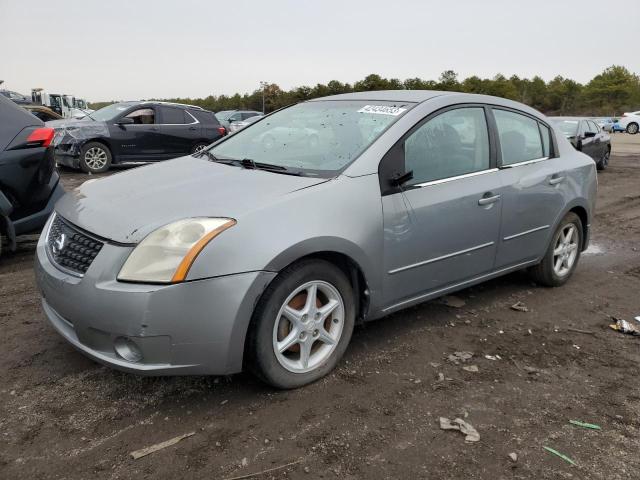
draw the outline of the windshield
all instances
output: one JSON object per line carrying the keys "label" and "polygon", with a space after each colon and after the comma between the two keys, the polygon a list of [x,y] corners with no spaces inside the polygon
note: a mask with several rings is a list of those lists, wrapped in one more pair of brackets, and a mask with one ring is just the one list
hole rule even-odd
{"label": "windshield", "polygon": [[134,104],[128,103],[116,103],[102,108],[90,114],[92,118],[97,121],[109,121],[114,118],[118,115],[132,106]]}
{"label": "windshield", "polygon": [[578,120],[553,120],[556,125],[562,131],[564,135],[569,137],[577,135],[578,124]]}
{"label": "windshield", "polygon": [[348,165],[363,151],[390,125],[414,104],[374,101],[335,101],[328,100],[302,103],[279,111],[252,124],[210,149],[211,153],[220,159],[250,159],[257,163],[264,163],[297,170],[310,175],[331,176]]}

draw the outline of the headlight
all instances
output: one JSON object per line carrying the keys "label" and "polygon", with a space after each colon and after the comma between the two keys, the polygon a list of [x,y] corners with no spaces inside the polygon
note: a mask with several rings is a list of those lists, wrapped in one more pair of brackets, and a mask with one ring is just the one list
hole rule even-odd
{"label": "headlight", "polygon": [[210,241],[222,232],[236,224],[235,220],[227,218],[193,218],[179,221],[166,225],[149,234],[131,253],[119,273],[118,280],[128,281],[162,283],[174,283],[184,281],[191,266],[197,256]]}

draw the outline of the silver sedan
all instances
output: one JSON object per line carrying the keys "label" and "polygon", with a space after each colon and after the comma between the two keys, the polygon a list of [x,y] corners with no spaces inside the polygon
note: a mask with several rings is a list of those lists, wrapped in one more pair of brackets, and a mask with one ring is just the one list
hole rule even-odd
{"label": "silver sedan", "polygon": [[539,285],[560,286],[571,277],[588,242],[597,186],[594,161],[574,148],[544,115],[524,105],[495,97],[447,92],[401,90],[347,94],[308,101],[271,114],[197,154],[86,183],[59,200],[38,244],[36,267],[45,315],[57,331],[81,352],[98,361],[125,371],[148,374],[230,374],[246,368],[277,388],[294,388],[322,378],[336,366],[347,347],[355,325],[510,272],[528,268]]}

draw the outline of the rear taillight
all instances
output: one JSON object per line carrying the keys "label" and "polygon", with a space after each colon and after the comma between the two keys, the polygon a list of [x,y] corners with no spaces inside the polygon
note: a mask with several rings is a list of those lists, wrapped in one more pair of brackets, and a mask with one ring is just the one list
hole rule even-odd
{"label": "rear taillight", "polygon": [[47,127],[40,127],[32,131],[27,138],[26,142],[28,146],[32,146],[49,147],[53,139],[55,132],[53,128]]}
{"label": "rear taillight", "polygon": [[227,133],[227,131],[225,127],[221,126],[217,128],[219,132],[222,136],[225,136]]}

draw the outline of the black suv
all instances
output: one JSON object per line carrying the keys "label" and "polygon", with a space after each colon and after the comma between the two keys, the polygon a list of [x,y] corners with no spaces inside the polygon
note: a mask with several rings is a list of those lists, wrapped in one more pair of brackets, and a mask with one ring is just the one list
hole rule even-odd
{"label": "black suv", "polygon": [[0,251],[4,240],[8,241],[10,250],[16,249],[16,235],[40,231],[53,209],[55,202],[64,194],[55,165],[52,142],[54,130],[44,126],[43,122],[5,97],[0,95]]}
{"label": "black suv", "polygon": [[104,172],[113,164],[159,161],[196,153],[211,143],[226,135],[226,129],[220,125],[213,112],[194,106],[162,102],[145,101],[141,102],[123,102],[110,105],[94,112],[80,120],[59,120],[46,123],[55,129],[56,133],[54,140],[56,161],[60,164],[94,173]]}

